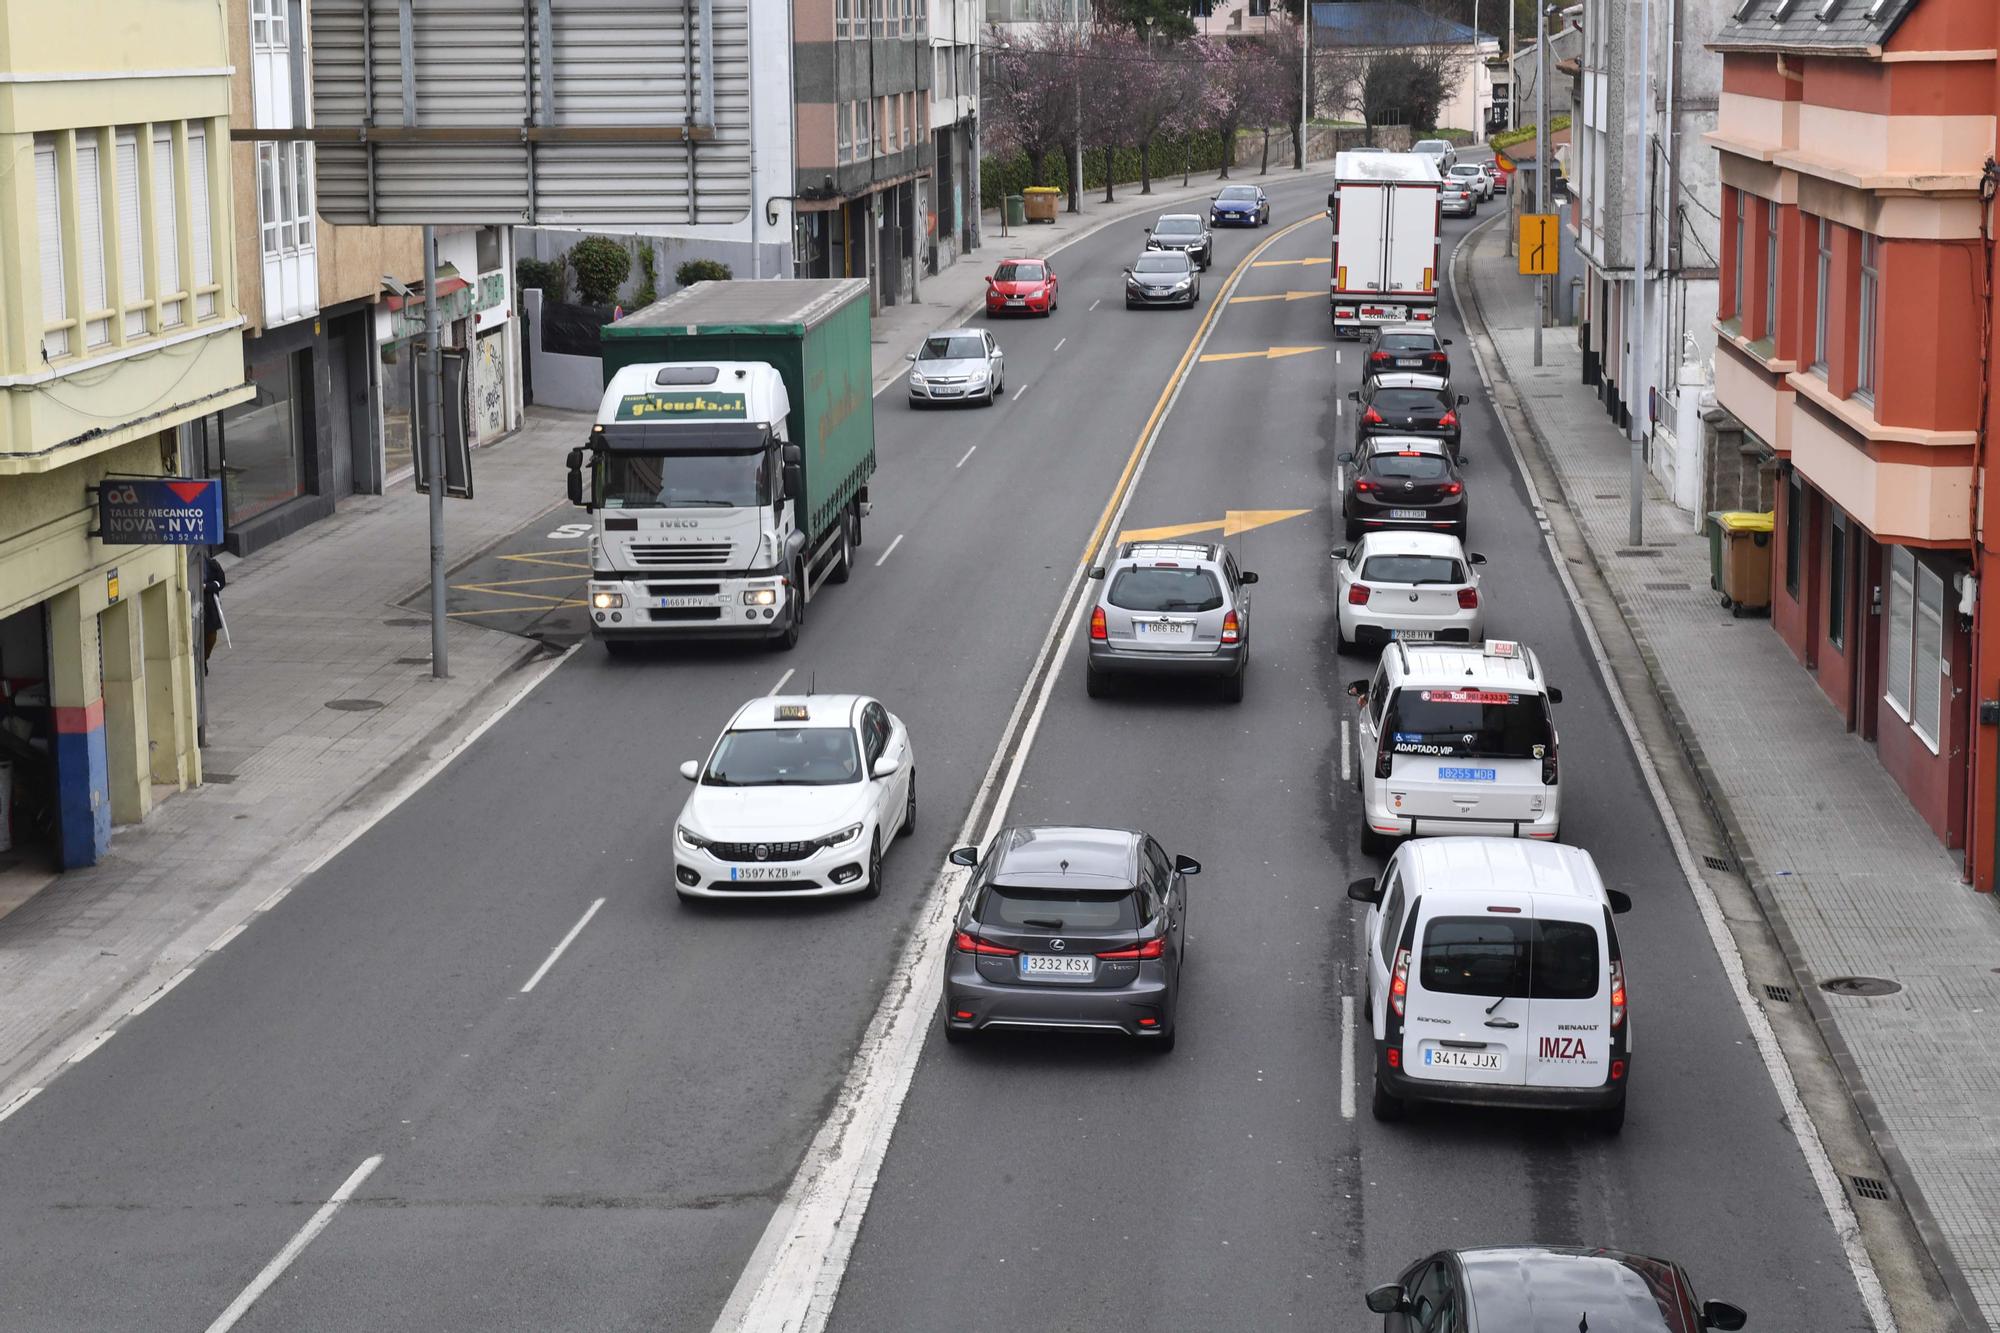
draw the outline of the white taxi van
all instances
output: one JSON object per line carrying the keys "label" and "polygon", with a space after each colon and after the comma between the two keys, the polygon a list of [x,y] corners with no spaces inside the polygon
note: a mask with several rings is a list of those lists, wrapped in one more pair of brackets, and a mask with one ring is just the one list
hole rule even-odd
{"label": "white taxi van", "polygon": [[1466,646],[1409,645],[1395,639],[1386,646],[1372,679],[1351,681],[1347,692],[1358,704],[1355,776],[1362,796],[1362,851],[1375,855],[1401,838],[1447,835],[1520,837],[1554,841],[1560,829],[1558,738],[1551,707],[1561,702],[1562,691],[1547,682],[1534,653],[1519,642],[1496,640]]}
{"label": "white taxi van", "polygon": [[1399,1119],[1410,1101],[1585,1111],[1608,1133],[1622,1129],[1632,1056],[1632,1033],[1622,956],[1612,916],[1630,909],[1629,896],[1606,888],[1590,855],[1579,848],[1500,838],[1456,838],[1412,842],[1400,847],[1378,878],[1355,880],[1347,896],[1369,906],[1365,924],[1367,1000],[1375,1051],[1373,1113],[1380,1120]]}

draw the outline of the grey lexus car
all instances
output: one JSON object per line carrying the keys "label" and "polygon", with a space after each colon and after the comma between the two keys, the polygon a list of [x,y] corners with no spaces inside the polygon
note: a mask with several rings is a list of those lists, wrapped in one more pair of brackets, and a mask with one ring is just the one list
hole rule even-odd
{"label": "grey lexus car", "polygon": [[1223,544],[1194,542],[1122,543],[1111,565],[1092,567],[1089,576],[1105,585],[1091,612],[1087,645],[1086,686],[1090,697],[1103,697],[1113,677],[1174,676],[1217,680],[1227,701],[1243,700],[1249,659],[1250,587],[1259,577],[1253,572],[1239,570],[1233,554]]}
{"label": "grey lexus car", "polygon": [[1128,310],[1143,305],[1178,305],[1191,308],[1200,300],[1200,276],[1191,259],[1182,252],[1149,251],[1139,256],[1125,272],[1126,286],[1125,300]]}
{"label": "grey lexus car", "polygon": [[1141,831],[1067,826],[1011,826],[1001,831],[990,848],[963,847],[951,852],[950,861],[974,871],[957,914],[943,989],[943,1023],[946,1040],[957,1045],[988,1029],[1072,1029],[1126,1033],[1160,1054],[1173,1050],[1187,924],[1186,877],[1200,873],[1200,864],[1188,856],[1169,857],[1157,840]]}

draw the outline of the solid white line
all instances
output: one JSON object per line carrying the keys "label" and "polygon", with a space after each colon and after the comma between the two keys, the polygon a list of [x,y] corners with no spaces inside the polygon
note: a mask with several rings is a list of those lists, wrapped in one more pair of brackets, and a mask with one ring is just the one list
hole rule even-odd
{"label": "solid white line", "polygon": [[1017,388],[1013,395],[1011,395],[1011,400],[1017,401],[1025,391],[1026,384],[1024,383]]}
{"label": "solid white line", "polygon": [[207,1333],[223,1333],[232,1328],[316,1236],[328,1225],[339,1210],[384,1159],[378,1154],[367,1159],[360,1165],[218,1318],[208,1326]]}
{"label": "solid white line", "polygon": [[602,897],[595,900],[534,973],[520,989],[520,993],[525,994],[531,992],[604,904],[606,899]]}
{"label": "solid white line", "polygon": [[875,563],[876,567],[882,566],[894,551],[904,538],[904,534],[898,533]]}
{"label": "solid white line", "polygon": [[23,1107],[43,1090],[39,1085],[27,1089],[4,1106],[0,1108],[0,1122],[3,1122]]}
{"label": "solid white line", "polygon": [[194,964],[190,963],[171,976],[159,987],[127,1011],[126,1018],[133,1018],[142,1014],[189,977],[194,969]]}
{"label": "solid white line", "polygon": [[[1544,540],[1613,705],[1719,960],[1774,1087],[1857,1284],[1858,1291],[1876,1333],[1895,1333],[1897,1324],[1842,1184],[1831,1162],[1766,1013],[1753,998],[1743,961],[1716,895],[1700,874],[1694,853],[1639,728],[1551,526],[1543,520]],[[1541,514],[1543,503],[1524,455],[1503,414],[1496,413],[1532,509]],[[1490,396],[1493,378],[1475,341],[1473,356]],[[1450,271],[1454,305],[1458,305],[1456,251]]]}
{"label": "solid white line", "polygon": [[1355,1066],[1354,1047],[1354,996],[1344,994],[1341,998],[1341,1084],[1340,1107],[1343,1119],[1352,1120],[1356,1113]]}
{"label": "solid white line", "polygon": [[206,951],[210,953],[217,952],[224,948],[246,929],[249,923],[247,919],[229,928],[209,946]]}
{"label": "solid white line", "polygon": [[973,445],[968,449],[955,466],[955,468],[962,468],[965,462],[969,460],[978,447],[977,445]]}
{"label": "solid white line", "polygon": [[67,1064],[78,1063],[94,1052],[116,1035],[117,1029],[111,1028],[100,1032],[86,1042],[68,1057]]}
{"label": "solid white line", "polygon": [[1094,311],[1099,305],[1101,298],[1099,299],[1094,299],[1090,306],[1088,308],[1089,311]]}
{"label": "solid white line", "polygon": [[1343,718],[1340,723],[1340,776],[1343,783],[1352,782],[1352,752],[1350,734],[1351,722]]}
{"label": "solid white line", "polygon": [[1052,349],[1052,353],[1059,352],[1067,340],[1066,336],[1058,340]]}
{"label": "solid white line", "polygon": [[[915,1070],[939,996],[950,927],[958,896],[970,871],[946,864],[920,906],[912,929],[841,1088],[714,1326],[716,1333],[820,1333],[825,1328]],[[1092,559],[1076,565],[1010,716],[954,846],[989,842],[1008,815],[1010,803],[1061,671],[1058,657],[1081,628],[1086,602],[1079,594]],[[1155,421],[1100,545],[1100,554],[1114,544],[1164,424],[1192,374],[1180,378]],[[974,819],[997,783],[997,796],[983,834],[975,837]],[[1191,368],[1220,320],[1211,321],[1187,359]],[[1026,713],[1026,721],[1009,756],[1006,741]]]}
{"label": "solid white line", "polygon": [[791,678],[795,674],[796,668],[788,668],[767,693],[767,697],[777,695]]}

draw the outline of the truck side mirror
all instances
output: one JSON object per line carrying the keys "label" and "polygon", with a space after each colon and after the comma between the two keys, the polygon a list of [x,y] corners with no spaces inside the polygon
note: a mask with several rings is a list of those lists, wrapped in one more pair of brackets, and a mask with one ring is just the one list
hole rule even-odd
{"label": "truck side mirror", "polygon": [[574,447],[568,453],[566,461],[567,471],[567,498],[573,506],[585,506],[582,475],[583,449]]}
{"label": "truck side mirror", "polygon": [[788,466],[802,466],[803,458],[803,452],[801,447],[795,444],[785,444],[782,451],[782,463]]}
{"label": "truck side mirror", "polygon": [[1628,894],[1620,890],[1608,889],[1607,896],[1609,903],[1614,914],[1623,914],[1629,912],[1632,907],[1632,900]]}
{"label": "truck side mirror", "polygon": [[783,499],[789,501],[795,498],[802,488],[802,471],[799,465],[787,463],[782,470]]}
{"label": "truck side mirror", "polygon": [[1552,704],[1561,704],[1563,700],[1563,692],[1560,687],[1553,686],[1549,686],[1546,691],[1547,696]]}

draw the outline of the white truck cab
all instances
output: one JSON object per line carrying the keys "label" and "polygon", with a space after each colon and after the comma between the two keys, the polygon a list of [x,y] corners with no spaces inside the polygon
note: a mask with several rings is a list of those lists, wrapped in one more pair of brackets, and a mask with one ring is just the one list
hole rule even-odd
{"label": "white truck cab", "polygon": [[1362,797],[1362,849],[1373,854],[1404,836],[1495,836],[1556,840],[1560,826],[1558,736],[1550,705],[1561,703],[1562,691],[1548,683],[1533,651],[1515,641],[1491,640],[1464,646],[1415,646],[1389,642],[1371,679],[1351,681],[1347,691],[1358,703],[1356,780]]}

